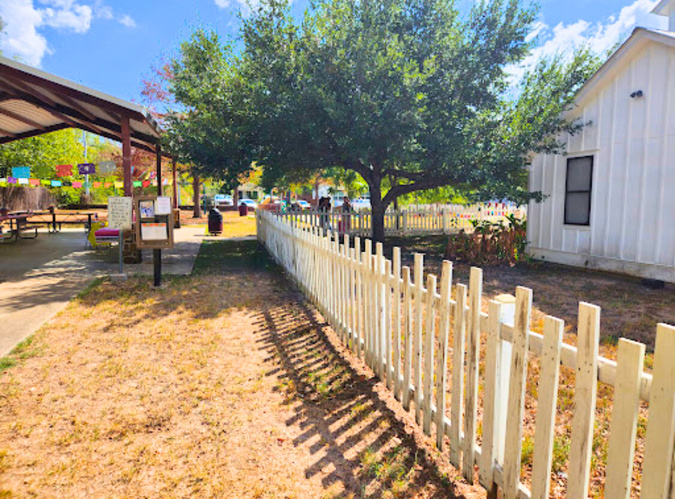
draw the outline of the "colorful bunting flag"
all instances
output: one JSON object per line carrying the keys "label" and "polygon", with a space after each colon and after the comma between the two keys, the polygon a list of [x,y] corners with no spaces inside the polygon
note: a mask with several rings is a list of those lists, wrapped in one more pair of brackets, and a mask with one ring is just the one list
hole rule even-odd
{"label": "colorful bunting flag", "polygon": [[80,175],[92,174],[96,173],[95,164],[91,163],[85,163],[81,164],[78,164],[78,171]]}
{"label": "colorful bunting flag", "polygon": [[133,187],[142,187],[142,181],[133,181]]}
{"label": "colorful bunting flag", "polygon": [[145,189],[146,188],[150,186],[150,181],[149,181],[145,180],[147,181],[142,181],[142,185]]}
{"label": "colorful bunting flag", "polygon": [[32,179],[32,177],[29,181],[30,185],[35,186],[39,186],[40,184],[40,180],[38,179]]}
{"label": "colorful bunting flag", "polygon": [[29,179],[27,178],[19,178],[18,181],[18,183],[24,185],[28,185],[29,181]]}
{"label": "colorful bunting flag", "polygon": [[98,172],[101,174],[110,174],[115,172],[117,168],[116,162],[112,161],[103,161],[98,164]]}
{"label": "colorful bunting flag", "polygon": [[57,165],[56,167],[57,175],[61,177],[65,177],[73,175],[72,174],[72,165]]}
{"label": "colorful bunting flag", "polygon": [[111,187],[112,183],[111,182],[107,182],[105,183],[104,184],[104,188],[108,188]]}
{"label": "colorful bunting flag", "polygon": [[93,182],[93,187],[96,188],[100,187],[102,183],[103,182]]}
{"label": "colorful bunting flag", "polygon": [[120,181],[116,181],[115,183],[114,181],[114,187],[117,188],[122,188],[124,187],[124,183]]}
{"label": "colorful bunting flag", "polygon": [[42,180],[40,181],[42,185],[49,186],[51,185],[51,181],[49,180]]}
{"label": "colorful bunting flag", "polygon": [[26,178],[30,177],[30,167],[22,166],[20,167],[13,167],[12,170],[12,176],[16,178]]}
{"label": "colorful bunting flag", "polygon": [[62,181],[51,180],[51,185],[54,187],[58,187],[62,186]]}
{"label": "colorful bunting flag", "polygon": [[78,181],[73,181],[72,183],[72,187],[77,188],[82,188],[83,184],[82,182]]}

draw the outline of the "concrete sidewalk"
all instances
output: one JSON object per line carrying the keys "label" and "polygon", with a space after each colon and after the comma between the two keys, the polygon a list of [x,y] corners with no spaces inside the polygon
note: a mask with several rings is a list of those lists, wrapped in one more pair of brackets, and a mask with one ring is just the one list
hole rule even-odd
{"label": "concrete sidewalk", "polygon": [[[96,278],[117,272],[117,248],[96,251],[85,248],[85,236],[82,229],[63,230],[60,234],[51,234],[42,231],[36,240],[21,240],[16,243],[0,245],[0,357],[5,355],[21,341],[35,332],[38,328],[66,306],[70,300],[83,290]],[[163,275],[190,275],[199,250],[205,228],[185,226],[174,233],[176,243],[174,249],[162,251]],[[127,275],[141,274],[145,275],[153,273],[152,252],[145,250],[143,264],[125,265]]]}

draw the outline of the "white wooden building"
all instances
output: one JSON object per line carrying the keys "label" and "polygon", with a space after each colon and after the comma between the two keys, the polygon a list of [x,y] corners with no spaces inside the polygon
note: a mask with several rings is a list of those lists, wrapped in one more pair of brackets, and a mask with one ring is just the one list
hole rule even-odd
{"label": "white wooden building", "polygon": [[669,17],[669,31],[637,28],[628,39],[585,85],[578,94],[573,115],[589,123],[580,134],[567,138],[567,155],[539,155],[533,159],[529,176],[529,188],[548,196],[543,203],[530,203],[528,210],[528,237],[530,254],[538,259],[578,266],[616,271],[675,283],[675,0],[663,0],[652,12]]}

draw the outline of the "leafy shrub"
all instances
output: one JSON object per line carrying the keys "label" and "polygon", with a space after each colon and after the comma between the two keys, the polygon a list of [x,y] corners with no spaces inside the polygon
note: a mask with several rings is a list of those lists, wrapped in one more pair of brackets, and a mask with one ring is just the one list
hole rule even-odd
{"label": "leafy shrub", "polygon": [[454,260],[464,261],[471,264],[481,265],[488,264],[494,265],[505,264],[512,266],[527,258],[525,253],[526,241],[526,221],[511,214],[506,217],[508,223],[473,220],[471,222],[474,228],[473,233],[466,233],[463,229],[456,235],[450,236],[446,249],[446,258]]}

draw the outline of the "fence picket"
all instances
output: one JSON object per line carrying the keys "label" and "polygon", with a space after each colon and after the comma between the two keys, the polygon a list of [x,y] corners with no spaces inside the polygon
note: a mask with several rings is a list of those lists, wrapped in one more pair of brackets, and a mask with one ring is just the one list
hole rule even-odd
{"label": "fence picket", "polygon": [[560,361],[564,324],[562,320],[547,316],[544,321],[544,343],[541,356],[535,429],[532,476],[532,497],[544,499],[549,498],[550,486],[550,478],[555,428],[556,407],[560,366]]}
{"label": "fence picket", "polygon": [[415,288],[414,295],[415,304],[414,315],[415,330],[414,339],[414,387],[415,419],[417,424],[421,424],[422,396],[422,366],[423,344],[423,318],[422,311],[424,287],[423,286],[423,254],[419,253],[415,253],[414,258],[414,284]]}
{"label": "fence picket", "polygon": [[424,399],[423,406],[424,415],[423,424],[423,430],[426,435],[430,435],[432,418],[431,410],[433,395],[434,350],[435,348],[435,315],[436,279],[435,275],[429,274],[427,277],[427,294],[426,307],[425,336],[424,341],[425,345],[424,358],[424,388],[423,395]]}
{"label": "fence picket", "polygon": [[498,394],[496,388],[496,381],[500,358],[500,330],[501,304],[491,300],[488,305],[487,335],[485,361],[485,377],[483,419],[483,431],[481,449],[481,457],[479,469],[479,481],[486,489],[491,490],[494,482],[493,473],[494,462],[495,434],[494,430],[496,405]]}
{"label": "fence picket", "polygon": [[466,325],[466,315],[467,289],[465,285],[459,283],[456,287],[456,298],[454,310],[453,348],[452,363],[451,421],[450,434],[450,450],[449,454],[451,463],[456,467],[461,469],[461,450],[460,446],[462,437],[463,405],[464,377],[464,360]]}
{"label": "fence picket", "polygon": [[450,296],[452,277],[452,262],[445,260],[442,267],[440,294],[440,302],[439,311],[440,315],[439,332],[439,348],[438,363],[436,367],[436,416],[435,420],[436,430],[436,444],[440,452],[443,450],[443,446],[445,434],[446,392],[447,386],[447,365],[448,343],[450,316],[450,309],[451,305]]}
{"label": "fence picket", "polygon": [[393,304],[394,340],[393,356],[394,354],[394,395],[397,400],[401,401],[401,383],[400,379],[401,375],[401,294],[401,255],[399,247],[393,247],[393,270],[394,286],[393,291],[394,299]]}
{"label": "fence picket", "polygon": [[356,301],[355,305],[356,317],[356,334],[355,345],[357,357],[361,359],[363,358],[363,351],[364,323],[364,312],[363,307],[364,303],[363,290],[363,269],[360,237],[356,236],[354,239],[354,247],[355,255],[354,259],[355,275],[355,281]]}
{"label": "fence picket", "polygon": [[391,301],[392,297],[391,288],[391,278],[392,262],[386,258],[385,262],[384,275],[383,316],[384,318],[382,326],[382,338],[384,349],[383,372],[386,378],[386,384],[389,390],[393,390],[393,381],[391,367],[392,366],[391,355],[392,340],[391,333]]}
{"label": "fence picket", "polygon": [[470,273],[469,296],[469,311],[467,329],[466,378],[465,397],[464,430],[465,434],[463,448],[463,474],[469,483],[473,483],[474,465],[474,444],[476,437],[476,428],[478,393],[478,380],[480,337],[480,319],[482,288],[482,270],[476,267],[472,267]]}
{"label": "fence picket", "polygon": [[569,469],[568,476],[575,478],[568,480],[567,495],[569,499],[584,499],[588,497],[593,436],[597,388],[597,362],[599,346],[599,332],[600,310],[597,306],[581,302],[579,306],[579,319],[577,347],[577,364],[575,380],[575,391],[574,395],[575,409],[572,422]]}
{"label": "fence picket", "polygon": [[405,340],[402,397],[402,404],[404,409],[408,411],[410,407],[410,392],[412,364],[413,330],[412,291],[411,274],[409,266],[402,267],[403,293],[403,316]]}
{"label": "fence picket", "polygon": [[613,498],[628,498],[630,495],[637,426],[640,395],[640,384],[644,361],[645,345],[622,338],[619,341],[617,359],[617,377],[612,411],[606,470],[606,479],[605,496]]}
{"label": "fence picket", "polygon": [[528,333],[531,314],[532,294],[530,289],[519,286],[516,290],[516,311],[514,320],[513,345],[510,374],[511,373],[508,402],[508,416],[505,439],[504,481],[503,486],[505,499],[516,499],[518,495],[518,487],[520,480],[522,440],[522,424],[523,420],[528,348]]}
{"label": "fence picket", "polygon": [[654,499],[667,497],[668,490],[675,475],[672,469],[673,463],[673,450],[675,442],[675,361],[675,327],[658,323],[654,357],[653,381],[649,406],[649,421],[647,427],[642,479],[641,499]]}

